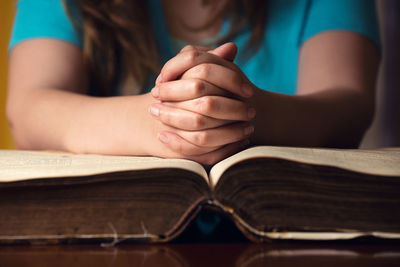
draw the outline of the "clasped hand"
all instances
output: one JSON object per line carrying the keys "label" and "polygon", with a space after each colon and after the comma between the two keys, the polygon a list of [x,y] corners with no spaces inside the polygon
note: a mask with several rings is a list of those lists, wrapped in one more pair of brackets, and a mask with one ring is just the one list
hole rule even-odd
{"label": "clasped hand", "polygon": [[151,93],[159,102],[151,105],[149,111],[155,119],[159,120],[163,125],[157,134],[159,139],[171,153],[171,157],[187,158],[205,164],[213,164],[234,153],[246,147],[249,143],[248,139],[254,130],[251,120],[256,116],[255,108],[249,107],[246,102],[253,94],[255,88],[242,72],[233,62],[236,55],[236,47],[233,43],[229,43],[212,50],[202,47],[186,46],[173,58],[164,65]]}

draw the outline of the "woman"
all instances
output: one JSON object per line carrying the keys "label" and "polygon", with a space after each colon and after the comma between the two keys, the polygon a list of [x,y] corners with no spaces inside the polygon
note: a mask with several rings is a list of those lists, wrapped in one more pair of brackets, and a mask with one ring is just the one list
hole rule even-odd
{"label": "woman", "polygon": [[[372,118],[374,107],[374,90],[378,60],[377,37],[374,1],[348,0],[250,1],[154,0],[148,1],[101,1],[19,0],[13,35],[10,46],[9,92],[7,104],[7,112],[16,144],[19,148],[67,150],[72,152],[129,155],[149,155],[192,159],[201,163],[213,164],[247,146],[249,141],[253,144],[307,146],[357,147]],[[208,45],[232,40],[238,47],[239,55],[234,44],[230,43],[211,49]],[[157,76],[155,87],[148,93],[148,83]],[[196,46],[183,46],[190,43]]]}

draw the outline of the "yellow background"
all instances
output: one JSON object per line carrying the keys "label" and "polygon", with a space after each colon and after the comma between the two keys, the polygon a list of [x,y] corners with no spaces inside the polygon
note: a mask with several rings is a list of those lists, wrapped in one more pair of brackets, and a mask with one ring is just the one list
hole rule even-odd
{"label": "yellow background", "polygon": [[7,87],[7,49],[14,13],[14,0],[0,0],[0,149],[9,149],[14,147],[9,129],[7,122],[5,111],[5,107]]}

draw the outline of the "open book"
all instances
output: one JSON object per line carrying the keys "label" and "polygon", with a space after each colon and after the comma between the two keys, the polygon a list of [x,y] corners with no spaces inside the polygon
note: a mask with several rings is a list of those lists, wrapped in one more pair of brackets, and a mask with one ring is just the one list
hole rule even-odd
{"label": "open book", "polygon": [[171,240],[178,236],[202,209],[210,209],[232,219],[240,230],[251,240],[260,241],[272,239],[304,239],[311,240],[348,239],[364,236],[374,236],[384,238],[400,238],[400,150],[349,150],[283,147],[265,147],[251,148],[234,155],[213,166],[208,174],[202,165],[189,160],[91,155],[78,155],[63,153],[19,151],[0,151],[0,243],[34,242],[67,242],[84,239],[98,240],[129,239],[146,242],[163,242]]}

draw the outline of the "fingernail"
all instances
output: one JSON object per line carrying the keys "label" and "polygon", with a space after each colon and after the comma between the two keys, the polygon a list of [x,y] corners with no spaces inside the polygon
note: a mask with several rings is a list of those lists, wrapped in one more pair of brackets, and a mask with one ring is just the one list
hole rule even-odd
{"label": "fingernail", "polygon": [[150,109],[150,113],[157,117],[158,117],[160,112],[159,109],[153,106],[151,106]]}
{"label": "fingernail", "polygon": [[161,73],[160,73],[157,78],[155,83],[158,84],[162,82],[162,77]]}
{"label": "fingernail", "polygon": [[247,136],[254,132],[254,126],[250,125],[251,126],[246,127],[244,131],[244,134]]}
{"label": "fingernail", "polygon": [[252,87],[248,84],[247,83],[243,83],[241,89],[243,93],[246,97],[251,97],[253,95],[253,91]]}
{"label": "fingernail", "polygon": [[154,87],[151,92],[153,96],[153,97],[158,98],[159,96],[159,88],[158,87]]}
{"label": "fingernail", "polygon": [[166,134],[160,133],[158,135],[159,140],[164,143],[168,143],[169,139],[168,141],[168,136],[164,135]]}
{"label": "fingernail", "polygon": [[249,119],[253,119],[254,118],[256,114],[256,110],[253,108],[249,108],[248,111],[248,117]]}

